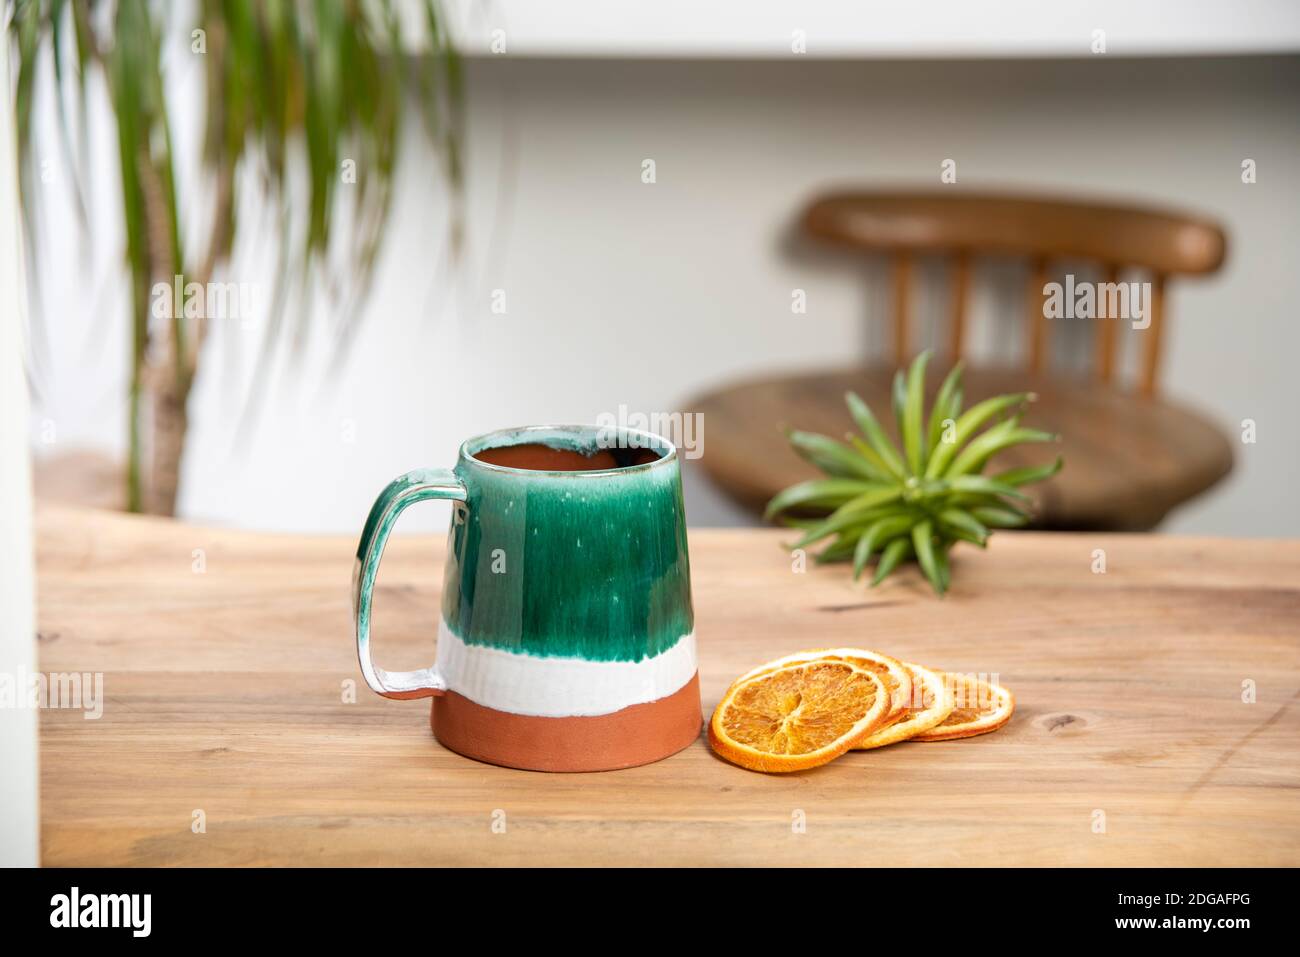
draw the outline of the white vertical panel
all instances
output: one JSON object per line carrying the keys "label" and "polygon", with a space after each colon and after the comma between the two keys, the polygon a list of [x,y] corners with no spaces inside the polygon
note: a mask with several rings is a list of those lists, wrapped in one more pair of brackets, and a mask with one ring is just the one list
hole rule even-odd
{"label": "white vertical panel", "polygon": [[[8,682],[13,693],[24,691],[14,685],[36,671],[31,485],[27,441],[27,395],[23,361],[24,301],[12,92],[9,88],[8,37],[0,35],[0,156],[0,682]],[[38,864],[37,711],[27,707],[15,707],[12,699],[0,708],[0,866],[34,866]]]}

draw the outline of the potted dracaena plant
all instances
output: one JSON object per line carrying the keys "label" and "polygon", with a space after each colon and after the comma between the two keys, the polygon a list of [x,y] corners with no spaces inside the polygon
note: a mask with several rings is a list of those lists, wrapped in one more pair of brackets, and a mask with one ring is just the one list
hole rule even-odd
{"label": "potted dracaena plant", "polygon": [[[905,376],[899,369],[893,383],[893,409],[902,449],[893,443],[870,408],[853,392],[845,400],[861,435],[849,435],[847,444],[822,435],[792,431],[787,436],[794,450],[827,475],[786,488],[768,503],[766,517],[780,516],[803,533],[792,547],[801,548],[828,540],[817,561],[852,561],[855,581],[873,557],[877,559],[873,587],[905,561],[915,560],[938,595],[945,594],[950,582],[949,552],[960,541],[984,548],[993,530],[1027,525],[1029,498],[1020,487],[1053,476],[1063,465],[1060,455],[1047,465],[1012,469],[988,476],[982,473],[997,452],[1024,443],[1057,441],[1056,435],[1021,426],[1022,412],[1036,397],[1028,392],[995,396],[963,411],[962,366],[958,362],[943,382],[926,417],[924,406],[925,369],[931,355],[927,351],[916,358]],[[803,517],[809,512],[829,512],[816,518]]]}
{"label": "potted dracaena plant", "polygon": [[[33,276],[38,278],[41,165],[61,150],[39,142],[41,128],[57,128],[83,230],[88,231],[89,156],[103,152],[116,156],[128,277],[130,329],[125,502],[128,510],[173,515],[189,424],[188,399],[203,362],[211,318],[176,309],[162,321],[151,321],[152,291],[183,276],[185,289],[204,289],[228,268],[240,234],[265,229],[258,221],[241,227],[239,195],[259,191],[270,216],[279,263],[247,409],[251,408],[281,339],[301,347],[311,317],[331,317],[336,362],[353,339],[389,214],[399,141],[409,97],[450,188],[452,253],[459,246],[463,99],[461,64],[438,0],[317,3],[306,0],[199,0],[193,30],[184,25],[184,51],[200,60],[205,77],[203,103],[171,104],[168,93],[181,47],[164,43],[179,8],[158,0],[3,0],[17,69],[15,97],[23,207]],[[177,156],[195,153],[178,148],[170,114],[196,106],[204,109],[201,181],[183,191]],[[86,114],[101,108],[112,115],[117,143],[92,143]],[[288,287],[296,287],[300,312],[296,328],[283,321]],[[331,294],[330,310],[311,307],[313,284]],[[35,122],[42,109],[57,117],[49,125]],[[45,63],[53,83],[41,80]]]}

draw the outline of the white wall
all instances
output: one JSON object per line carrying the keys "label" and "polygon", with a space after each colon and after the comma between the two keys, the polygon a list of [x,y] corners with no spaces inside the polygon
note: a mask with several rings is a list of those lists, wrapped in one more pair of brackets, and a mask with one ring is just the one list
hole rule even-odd
{"label": "white wall", "polygon": [[[989,186],[1104,194],[1198,210],[1222,220],[1230,235],[1229,261],[1219,276],[1174,287],[1164,381],[1168,395],[1198,405],[1230,430],[1247,416],[1258,421],[1259,442],[1239,449],[1238,467],[1227,483],[1170,519],[1169,530],[1241,535],[1300,535],[1291,489],[1300,464],[1294,412],[1300,246],[1300,59],[1290,58],[1123,60],[1107,56],[1071,61],[902,62],[521,60],[497,57],[470,62],[470,247],[458,269],[444,262],[434,160],[416,143],[406,154],[397,208],[366,328],[342,375],[322,387],[317,354],[305,359],[295,385],[284,375],[252,436],[234,444],[240,389],[259,330],[230,327],[218,335],[192,405],[193,447],[185,468],[184,514],[195,519],[270,528],[356,530],[382,483],[412,466],[450,464],[461,437],[513,423],[591,419],[624,403],[637,410],[667,410],[723,380],[754,372],[848,363],[879,339],[884,295],[836,258],[791,251],[789,221],[810,194],[837,182],[936,184],[942,159],[958,160],[959,188]],[[56,422],[57,448],[88,442],[121,449],[125,286],[115,279],[119,249],[103,226],[95,266],[79,268],[65,240],[46,295],[55,343],[40,378],[34,429]],[[980,286],[975,352],[986,357],[1013,355],[1019,328],[995,319],[1018,311],[1019,278],[1003,269]],[[696,524],[735,520],[735,513],[693,481],[687,510]],[[265,249],[248,249],[233,277],[270,286]],[[795,286],[809,290],[809,315],[793,317],[788,306]],[[1248,157],[1258,161],[1259,183],[1242,185],[1239,164]],[[444,522],[433,507],[412,517],[411,528]],[[493,289],[505,289],[508,314],[490,312]],[[639,181],[644,158],[656,160],[658,183]]]}

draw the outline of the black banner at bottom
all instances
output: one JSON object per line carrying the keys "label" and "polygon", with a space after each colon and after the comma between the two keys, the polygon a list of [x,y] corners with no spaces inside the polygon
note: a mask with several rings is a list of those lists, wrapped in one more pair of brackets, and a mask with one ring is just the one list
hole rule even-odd
{"label": "black banner at bottom", "polygon": [[251,932],[262,942],[282,935],[296,944],[395,943],[435,940],[442,932],[471,927],[496,935],[539,933],[560,944],[560,934],[596,941],[648,940],[646,924],[682,922],[710,934],[809,939],[870,923],[869,943],[931,932],[986,935],[999,944],[1020,939],[1042,945],[1044,925],[1051,927],[1059,944],[1103,937],[1148,942],[1165,939],[1183,946],[1195,938],[1230,946],[1262,930],[1276,935],[1290,925],[1282,913],[1294,873],[1283,869],[964,869],[940,870],[882,868],[862,870],[618,870],[553,873],[464,869],[269,869],[55,869],[3,871],[0,914],[9,933],[128,943],[145,942],[249,943]]}

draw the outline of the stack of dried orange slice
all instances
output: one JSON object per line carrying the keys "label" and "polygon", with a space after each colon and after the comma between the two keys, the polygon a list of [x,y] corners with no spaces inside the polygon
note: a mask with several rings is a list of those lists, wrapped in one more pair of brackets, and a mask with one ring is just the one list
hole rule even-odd
{"label": "stack of dried orange slice", "polygon": [[838,648],[795,653],[754,668],[734,681],[721,700],[709,724],[709,742],[718,754],[741,767],[768,772],[798,771],[825,764],[848,751],[872,749],[906,740],[943,741],[996,731],[1010,720],[1015,705],[1011,692],[985,677],[936,671],[867,649]]}

